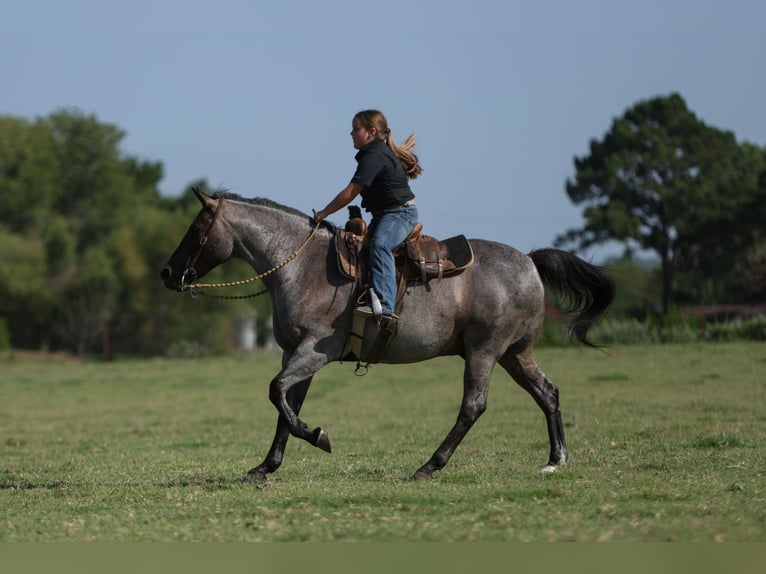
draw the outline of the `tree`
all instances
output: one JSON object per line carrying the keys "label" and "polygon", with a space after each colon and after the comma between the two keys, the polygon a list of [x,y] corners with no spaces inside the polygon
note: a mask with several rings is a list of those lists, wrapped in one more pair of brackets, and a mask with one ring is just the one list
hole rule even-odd
{"label": "tree", "polygon": [[24,119],[0,116],[0,196],[2,203],[0,210],[0,224],[5,224],[11,232],[27,231],[31,228],[42,229],[56,199],[57,183],[60,179],[59,164],[54,152],[53,141],[50,131],[39,123],[31,123]]}
{"label": "tree", "polygon": [[53,295],[47,276],[45,246],[42,240],[26,237],[16,233],[11,233],[0,224],[0,267],[4,270],[0,275],[0,318],[4,318],[9,332],[12,345],[25,348],[48,346],[49,340],[48,336],[49,318],[54,306]]}
{"label": "tree", "polygon": [[751,230],[751,235],[748,247],[744,257],[739,259],[736,263],[734,271],[731,275],[730,290],[741,302],[752,303],[762,303],[766,298],[766,229],[763,224],[766,219],[766,167],[764,167],[759,177],[758,190],[749,205],[745,206],[738,219],[745,228]]}
{"label": "tree", "polygon": [[88,249],[78,261],[60,278],[60,285],[56,292],[57,301],[54,325],[68,349],[80,356],[84,355],[105,332],[110,321],[116,312],[117,278],[105,247],[95,246]]}
{"label": "tree", "polygon": [[662,283],[661,305],[665,313],[669,308],[675,273],[680,270],[692,276],[721,277],[751,244],[756,223],[743,217],[758,192],[758,178],[764,167],[764,151],[750,144],[739,145],[732,133],[707,126],[690,111],[679,94],[639,102],[614,121],[610,130],[601,141],[591,140],[589,156],[575,158],[576,177],[566,182],[566,192],[573,203],[586,205],[583,213],[586,223],[582,229],[571,229],[556,238],[556,245],[575,245],[576,250],[612,240],[623,242],[627,250],[638,248],[655,252],[660,260]]}
{"label": "tree", "polygon": [[161,205],[158,184],[162,176],[162,165],[125,156],[119,147],[125,133],[120,129],[74,110],[63,110],[32,122],[24,119],[0,116],[0,228],[4,241],[0,249],[0,260],[10,272],[0,278],[0,317],[5,319],[13,346],[67,348],[83,353],[90,350],[109,326],[117,312],[114,295],[119,284],[108,249],[112,236],[123,226],[132,224],[143,210]]}
{"label": "tree", "polygon": [[[0,238],[0,264],[6,272],[0,274],[0,345],[32,349],[70,350],[77,353],[159,355],[179,341],[190,341],[209,348],[227,348],[232,317],[251,303],[234,304],[199,298],[194,301],[166,290],[158,274],[200,207],[190,188],[180,197],[161,197],[158,187],[164,171],[161,162],[149,162],[124,154],[120,148],[125,133],[120,128],[75,110],[63,110],[33,121],[0,115]],[[229,281],[252,275],[252,269],[241,269],[234,264],[215,269],[211,281]],[[201,178],[193,184],[209,190],[208,182]],[[257,303],[268,308],[267,297]]]}

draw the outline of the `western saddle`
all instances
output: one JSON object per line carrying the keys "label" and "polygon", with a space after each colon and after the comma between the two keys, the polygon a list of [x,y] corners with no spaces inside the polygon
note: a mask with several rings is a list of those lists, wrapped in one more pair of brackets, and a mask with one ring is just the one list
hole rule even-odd
{"label": "western saddle", "polygon": [[[364,306],[367,301],[369,291],[368,272],[367,226],[358,207],[349,207],[350,217],[343,229],[338,230],[334,241],[338,268],[341,274],[356,283],[356,301],[358,306],[355,310],[352,328],[342,359],[358,359],[358,369],[380,361],[384,357],[390,343],[397,331],[398,322],[396,318],[383,320],[371,314],[368,307]],[[394,252],[398,284],[397,296],[394,308],[396,315],[400,314],[407,285],[419,283],[426,284],[435,279],[439,281],[446,277],[460,273],[473,264],[473,254],[471,246],[465,236],[460,235],[441,241],[422,233],[422,223],[418,223],[403,243]],[[371,350],[362,358],[362,347],[365,325],[371,317],[378,325],[378,334]]]}

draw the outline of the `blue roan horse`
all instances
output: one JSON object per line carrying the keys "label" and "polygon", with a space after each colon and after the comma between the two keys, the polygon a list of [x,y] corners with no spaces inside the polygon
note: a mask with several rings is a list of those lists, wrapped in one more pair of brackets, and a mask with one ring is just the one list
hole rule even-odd
{"label": "blue roan horse", "polygon": [[[411,284],[405,294],[397,333],[382,361],[386,363],[411,363],[447,355],[460,355],[465,360],[463,397],[456,422],[429,460],[414,473],[413,478],[425,480],[444,467],[472,425],[486,409],[490,376],[497,362],[531,395],[546,417],[551,452],[543,472],[552,472],[568,460],[557,387],[542,372],[533,358],[534,343],[542,328],[545,315],[544,284],[570,301],[570,312],[577,312],[570,324],[570,334],[575,341],[588,345],[587,331],[607,313],[615,293],[612,281],[598,268],[563,250],[539,249],[527,255],[499,242],[471,239],[475,263],[463,272],[442,280]],[[211,197],[194,190],[203,207],[160,274],[167,288],[183,291],[216,266],[234,257],[244,259],[258,272],[274,270],[262,279],[272,299],[274,335],[283,352],[282,369],[270,383],[269,396],[279,413],[274,441],[263,462],[248,472],[246,480],[261,482],[281,465],[288,437],[292,435],[330,452],[329,435],[320,427],[312,429],[298,416],[314,374],[326,364],[341,360],[351,327],[356,284],[338,272],[333,249],[334,226],[324,222],[317,228],[309,215],[265,199],[251,200],[225,194]],[[375,330],[371,320],[367,328]]]}

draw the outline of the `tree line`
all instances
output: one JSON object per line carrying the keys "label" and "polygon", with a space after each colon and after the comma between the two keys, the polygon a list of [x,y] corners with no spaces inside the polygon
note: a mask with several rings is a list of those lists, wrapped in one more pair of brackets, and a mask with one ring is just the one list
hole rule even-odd
{"label": "tree line", "polygon": [[[166,291],[158,273],[200,207],[190,192],[192,184],[207,190],[206,180],[193,181],[186,192],[177,197],[162,197],[158,187],[163,175],[163,164],[127,155],[120,149],[125,131],[76,110],[62,110],[34,120],[0,115],[0,260],[3,270],[0,276],[0,347],[63,350],[81,355],[94,353],[148,356],[161,354],[178,341],[192,341],[211,347],[226,346],[231,338],[229,330],[234,315],[243,313],[243,305],[233,306],[202,300],[190,303],[186,297]],[[252,270],[235,264],[218,269],[220,279],[253,275]],[[268,315],[268,301],[258,303],[262,316]]]}
{"label": "tree line", "polygon": [[[252,304],[225,305],[215,301],[197,300],[192,304],[184,297],[167,292],[157,275],[199,207],[190,190],[194,185],[211,192],[204,177],[192,182],[180,196],[168,197],[159,193],[163,164],[128,155],[120,148],[126,132],[78,110],[64,109],[34,120],[0,115],[0,287],[0,347],[61,350],[82,354],[156,356],[182,340],[219,349],[230,344],[230,328],[237,314],[256,311],[262,324],[269,316],[268,297],[254,299]],[[633,316],[682,304],[764,302],[766,295],[766,150],[748,142],[738,142],[733,133],[704,124],[687,106],[681,95],[672,94],[636,103],[615,120],[603,139],[590,141],[590,154],[575,158],[575,175],[564,186],[570,201],[583,207],[584,226],[562,232],[554,243],[576,251],[607,241],[620,241],[626,256],[610,265],[617,279],[619,300],[614,313]],[[253,274],[244,264],[232,262],[214,271],[218,280],[238,279]],[[656,270],[633,261],[632,253],[652,251],[659,262]]]}

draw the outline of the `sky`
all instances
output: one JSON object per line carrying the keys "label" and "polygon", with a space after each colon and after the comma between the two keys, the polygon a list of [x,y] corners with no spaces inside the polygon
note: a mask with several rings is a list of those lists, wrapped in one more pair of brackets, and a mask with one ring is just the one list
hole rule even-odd
{"label": "sky", "polygon": [[[411,182],[426,234],[442,238],[458,234],[505,242],[525,252],[552,245],[557,234],[583,225],[582,206],[572,205],[565,192],[566,180],[574,177],[574,158],[588,155],[590,140],[603,138],[614,120],[639,101],[679,92],[693,112],[708,125],[734,132],[738,139],[766,147],[766,33],[766,3],[761,0],[541,0],[537,2],[509,0],[380,0],[268,0],[130,0],[5,0],[0,15],[0,114],[34,119],[70,107],[124,129],[123,153],[164,164],[163,195],[177,195],[198,178],[246,197],[265,197],[310,213],[325,206],[350,180],[356,165],[349,131],[353,114],[372,107],[384,111],[396,142],[415,132],[423,176]],[[597,263],[621,250],[612,244],[582,254]],[[346,220],[345,210],[328,218],[339,225]]]}

